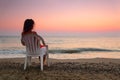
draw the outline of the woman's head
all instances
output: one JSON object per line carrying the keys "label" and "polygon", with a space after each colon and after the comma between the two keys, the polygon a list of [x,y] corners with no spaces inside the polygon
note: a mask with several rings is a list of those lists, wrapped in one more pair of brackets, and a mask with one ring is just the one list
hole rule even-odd
{"label": "woman's head", "polygon": [[34,26],[34,21],[31,19],[26,19],[24,23],[23,32],[27,32],[32,30]]}

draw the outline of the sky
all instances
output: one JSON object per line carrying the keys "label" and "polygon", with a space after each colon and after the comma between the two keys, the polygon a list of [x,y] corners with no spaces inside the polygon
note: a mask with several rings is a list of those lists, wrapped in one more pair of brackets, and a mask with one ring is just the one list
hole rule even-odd
{"label": "sky", "polygon": [[43,34],[42,33],[47,35],[51,34],[63,34],[61,35],[68,34],[74,34],[74,33],[82,35],[89,34],[95,35],[96,34],[102,34],[102,35],[106,34],[116,36],[114,35],[119,35],[120,29],[120,0],[0,0],[0,35],[20,35],[22,31],[23,27],[23,22],[24,24],[25,19],[33,19],[35,22],[35,26],[34,30],[38,32],[39,34]]}

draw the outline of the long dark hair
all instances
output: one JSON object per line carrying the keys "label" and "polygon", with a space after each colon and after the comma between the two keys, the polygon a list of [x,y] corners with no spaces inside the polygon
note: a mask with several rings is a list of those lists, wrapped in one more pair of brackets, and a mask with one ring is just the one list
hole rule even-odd
{"label": "long dark hair", "polygon": [[23,32],[27,32],[32,30],[34,25],[34,21],[31,19],[26,19],[24,23],[23,30]]}

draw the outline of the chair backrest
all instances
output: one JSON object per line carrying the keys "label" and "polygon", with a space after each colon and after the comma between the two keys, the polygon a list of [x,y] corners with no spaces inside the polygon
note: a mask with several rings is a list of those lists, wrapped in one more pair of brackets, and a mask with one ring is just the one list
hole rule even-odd
{"label": "chair backrest", "polygon": [[27,53],[26,54],[31,56],[40,55],[40,41],[37,36],[36,34],[27,34],[23,36],[23,42],[24,42],[26,47],[26,51]]}

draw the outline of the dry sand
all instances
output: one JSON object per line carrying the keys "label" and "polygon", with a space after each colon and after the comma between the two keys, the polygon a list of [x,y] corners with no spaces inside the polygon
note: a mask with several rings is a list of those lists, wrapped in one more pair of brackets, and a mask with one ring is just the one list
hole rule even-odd
{"label": "dry sand", "polygon": [[120,80],[120,59],[104,59],[100,58],[92,59],[74,59],[68,60],[54,59],[50,59],[50,67],[44,66],[44,72],[40,71],[40,67],[38,59],[32,59],[32,65],[26,68],[28,69],[24,71],[23,68],[24,62],[24,58],[13,58],[11,59],[0,59],[0,80]]}

